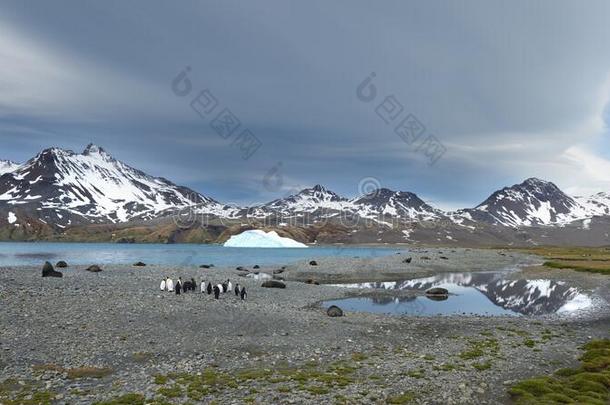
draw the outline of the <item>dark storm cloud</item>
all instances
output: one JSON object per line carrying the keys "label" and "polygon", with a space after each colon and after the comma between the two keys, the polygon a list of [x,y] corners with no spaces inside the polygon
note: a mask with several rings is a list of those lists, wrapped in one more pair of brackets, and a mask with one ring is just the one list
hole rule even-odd
{"label": "dark storm cloud", "polygon": [[[575,193],[610,188],[604,110],[607,99],[610,55],[599,46],[609,41],[610,29],[605,20],[610,7],[604,2],[458,2],[432,1],[410,2],[271,2],[94,2],[64,1],[31,3],[11,0],[0,5],[0,133],[4,142],[1,158],[24,160],[45,146],[55,145],[80,150],[90,141],[100,144],[120,159],[146,171],[192,187],[219,200],[240,202],[268,200],[296,187],[320,183],[345,194],[357,195],[360,178],[374,176],[386,187],[414,191],[441,206],[475,205],[494,189],[530,176],[544,177]],[[388,95],[394,95],[408,113],[413,113],[448,150],[433,167],[375,114],[375,105]],[[238,149],[216,132],[189,107],[189,100],[206,87],[219,100],[219,108],[228,107],[263,144],[249,160],[243,160]],[[356,87],[373,71],[379,99],[369,105],[356,99]],[[187,97],[177,97],[170,88],[171,80],[188,65],[194,91]],[[262,181],[266,173],[280,163],[284,184],[281,190],[267,191]]]}

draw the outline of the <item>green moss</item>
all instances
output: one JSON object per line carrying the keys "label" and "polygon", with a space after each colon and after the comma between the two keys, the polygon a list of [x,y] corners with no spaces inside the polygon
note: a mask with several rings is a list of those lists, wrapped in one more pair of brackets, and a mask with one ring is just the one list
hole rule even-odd
{"label": "green moss", "polygon": [[542,264],[546,267],[558,269],[569,269],[581,272],[597,273],[601,274],[610,275],[610,266],[608,263],[604,263],[581,261],[577,262],[559,261],[547,261]]}
{"label": "green moss", "polygon": [[175,384],[169,387],[163,387],[159,388],[157,392],[161,395],[162,395],[169,398],[176,398],[181,397],[184,395],[181,386],[177,384]]}
{"label": "green moss", "polygon": [[488,361],[489,362],[479,363],[474,363],[473,366],[476,370],[481,371],[487,370],[491,368],[492,367],[492,363]]}
{"label": "green moss", "polygon": [[386,401],[387,404],[391,404],[396,405],[406,404],[414,400],[415,396],[411,393],[404,393],[402,394],[396,395],[388,397]]}
{"label": "green moss", "polygon": [[425,375],[424,371],[420,369],[421,370],[411,370],[403,374],[405,375],[412,378],[420,379],[425,377]]}
{"label": "green moss", "polygon": [[366,360],[369,357],[361,353],[357,352],[352,354],[352,360],[357,361],[357,362]]}
{"label": "green moss", "polygon": [[125,395],[118,397],[108,401],[94,403],[94,405],[143,405],[147,402],[143,395],[135,393],[130,393]]}
{"label": "green moss", "polygon": [[248,370],[242,370],[235,373],[236,377],[241,380],[253,380],[265,378],[270,376],[274,373],[268,369],[250,369]]}
{"label": "green moss", "polygon": [[585,352],[581,359],[582,363],[581,367],[573,369],[562,369],[557,371],[554,376],[537,377],[522,381],[510,388],[509,393],[517,404],[525,404],[573,403],[596,404],[607,404],[610,400],[610,338],[591,342],[584,346]]}
{"label": "green moss", "polygon": [[489,338],[484,340],[473,340],[469,342],[469,347],[464,351],[459,354],[460,359],[468,360],[475,359],[487,355],[497,355],[499,351],[499,344],[497,340],[493,338]]}
{"label": "green moss", "polygon": [[163,375],[155,375],[154,378],[154,383],[158,385],[163,385],[167,383],[169,379],[167,376]]}
{"label": "green moss", "polygon": [[535,340],[531,339],[525,339],[523,343],[523,345],[528,347],[531,348],[535,347],[535,346],[537,342]]}
{"label": "green moss", "polygon": [[329,393],[330,391],[327,387],[323,386],[309,386],[305,387],[305,390],[311,394],[316,395],[324,395]]}

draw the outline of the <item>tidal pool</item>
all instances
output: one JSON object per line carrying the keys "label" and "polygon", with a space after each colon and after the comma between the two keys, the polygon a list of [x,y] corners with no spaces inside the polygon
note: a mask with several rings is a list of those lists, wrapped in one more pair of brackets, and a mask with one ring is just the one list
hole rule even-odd
{"label": "tidal pool", "polygon": [[[497,273],[453,273],[432,277],[403,281],[348,284],[337,284],[336,286],[371,290],[394,290],[397,294],[384,293],[377,296],[355,297],[324,301],[324,307],[336,305],[347,311],[367,312],[385,314],[424,316],[447,315],[477,315],[498,316],[502,315],[515,316],[571,313],[590,307],[593,301],[590,297],[564,282],[544,279],[530,280],[523,279],[513,280],[504,279],[505,274]],[[402,291],[423,292],[433,287],[446,288],[450,294],[445,298],[406,294]]]}

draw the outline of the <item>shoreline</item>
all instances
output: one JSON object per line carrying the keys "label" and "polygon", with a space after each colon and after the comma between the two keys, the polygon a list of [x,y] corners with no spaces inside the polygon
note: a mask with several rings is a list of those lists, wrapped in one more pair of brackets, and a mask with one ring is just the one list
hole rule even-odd
{"label": "shoreline", "polygon": [[[225,385],[206,388],[198,402],[241,403],[296,403],[315,404],[331,402],[361,403],[384,403],[407,393],[414,403],[491,404],[508,401],[506,389],[517,380],[572,366],[577,362],[582,344],[596,337],[606,337],[610,320],[607,309],[588,318],[459,316],[421,317],[348,312],[342,318],[329,318],[319,305],[320,301],[348,296],[350,288],[300,283],[313,272],[333,280],[375,275],[382,279],[402,273],[403,278],[480,269],[498,271],[518,263],[538,260],[530,255],[485,249],[457,249],[415,248],[419,251],[366,259],[319,257],[317,267],[304,262],[287,264],[283,274],[287,289],[260,288],[262,281],[242,278],[233,267],[202,269],[192,266],[102,266],[102,273],[88,273],[82,265],[66,269],[62,279],[41,279],[39,267],[0,268],[0,321],[5,329],[0,337],[0,368],[4,377],[24,382],[22,387],[61,396],[57,403],[87,404],[132,393],[176,403],[187,402],[190,383],[212,373],[228,381]],[[158,291],[160,279],[167,275],[221,282],[227,278],[246,286],[249,295],[245,302],[225,293],[218,302],[206,294],[190,293],[178,295]],[[603,276],[569,272],[549,272],[531,267],[507,272],[507,276],[526,274],[536,278],[548,272],[555,280],[566,279],[579,286],[593,288],[607,301],[609,284]],[[84,367],[112,370],[100,377],[68,377]],[[172,373],[183,373],[184,384],[171,378]],[[406,255],[414,257],[408,268],[402,261]],[[330,385],[318,379],[321,375],[336,381]],[[261,266],[260,271],[272,271],[279,266]]]}

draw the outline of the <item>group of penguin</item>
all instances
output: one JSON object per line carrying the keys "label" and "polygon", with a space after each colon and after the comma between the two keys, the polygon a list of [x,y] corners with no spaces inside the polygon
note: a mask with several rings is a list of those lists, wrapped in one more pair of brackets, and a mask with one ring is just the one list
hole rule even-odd
{"label": "group of penguin", "polygon": [[[228,278],[225,282],[213,286],[211,282],[206,283],[202,278],[200,285],[200,292],[210,295],[214,292],[215,299],[219,299],[221,293],[226,293],[233,290],[235,295],[241,298],[241,300],[245,300],[248,295],[244,286],[240,287],[238,283],[236,283],[234,289],[230,280]],[[183,282],[181,277],[178,278],[175,283],[171,278],[167,277],[161,281],[160,287],[161,291],[175,292],[178,296],[181,292],[196,291],[198,285],[192,277],[190,281]]]}

